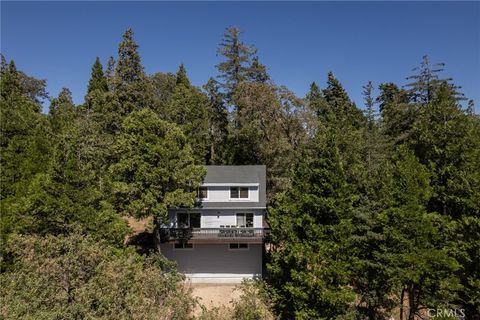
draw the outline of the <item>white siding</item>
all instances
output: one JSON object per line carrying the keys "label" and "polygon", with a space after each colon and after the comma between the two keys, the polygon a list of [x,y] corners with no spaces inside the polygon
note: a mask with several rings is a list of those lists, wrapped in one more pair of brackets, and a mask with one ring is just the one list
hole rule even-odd
{"label": "white siding", "polygon": [[[230,199],[230,186],[208,186],[208,199],[202,199],[202,202],[230,202],[228,203],[235,202],[259,202],[259,195],[258,186],[249,186],[249,199]],[[232,187],[234,186],[236,185],[232,185]]]}
{"label": "white siding", "polygon": [[192,282],[239,282],[244,278],[262,277],[262,245],[258,244],[250,244],[248,249],[241,249],[235,250],[229,249],[229,244],[194,244],[194,249],[173,249],[173,244],[169,243],[165,243],[160,245],[162,254],[169,259],[177,262],[177,267],[180,272],[185,273]]}

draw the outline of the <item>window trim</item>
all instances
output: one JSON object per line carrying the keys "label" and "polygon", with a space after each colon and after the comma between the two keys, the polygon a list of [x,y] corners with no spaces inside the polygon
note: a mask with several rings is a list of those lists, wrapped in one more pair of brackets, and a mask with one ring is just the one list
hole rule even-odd
{"label": "window trim", "polygon": [[[248,243],[229,243],[228,246],[228,250],[235,251],[247,251],[251,248],[250,247]],[[245,245],[248,247],[244,248],[240,248],[240,245]],[[231,246],[233,245],[237,245],[237,248],[232,248]]]}
{"label": "window trim", "polygon": [[[250,193],[250,188],[245,186],[230,186],[229,191],[229,200],[238,201],[249,201],[251,192]],[[236,188],[238,192],[238,196],[237,198],[233,198],[232,195],[232,189],[233,189]],[[247,193],[247,197],[246,198],[242,198],[241,195],[241,189],[246,189]]]}

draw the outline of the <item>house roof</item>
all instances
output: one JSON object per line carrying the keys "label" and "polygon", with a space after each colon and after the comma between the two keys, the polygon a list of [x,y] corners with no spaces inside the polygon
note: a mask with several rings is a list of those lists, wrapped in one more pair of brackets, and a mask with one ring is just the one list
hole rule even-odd
{"label": "house roof", "polygon": [[203,182],[205,184],[227,184],[231,186],[235,186],[235,184],[247,184],[258,185],[259,197],[259,202],[204,202],[200,204],[200,207],[207,208],[218,208],[222,207],[241,208],[266,208],[266,165],[243,165],[233,166],[213,165],[211,166],[206,166],[207,172]]}
{"label": "house roof", "polygon": [[240,166],[228,165],[223,166],[221,165],[211,165],[206,167],[207,169],[207,173],[204,179],[204,183],[254,183],[265,184],[266,170],[266,165],[238,165]]}

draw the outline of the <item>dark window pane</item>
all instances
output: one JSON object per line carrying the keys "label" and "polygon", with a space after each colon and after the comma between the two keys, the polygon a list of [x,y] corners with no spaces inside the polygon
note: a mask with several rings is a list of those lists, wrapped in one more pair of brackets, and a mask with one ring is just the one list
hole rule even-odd
{"label": "dark window pane", "polygon": [[230,243],[229,246],[230,249],[238,249],[238,243]]}
{"label": "dark window pane", "polygon": [[246,216],[246,225],[245,223],[246,227],[254,228],[253,227],[253,213],[247,213]]}
{"label": "dark window pane", "polygon": [[205,199],[208,198],[208,188],[206,187],[199,187],[197,195],[197,198],[201,199]]}
{"label": "dark window pane", "polygon": [[239,198],[239,188],[237,187],[231,187],[230,190],[230,198]]}
{"label": "dark window pane", "polygon": [[246,198],[250,197],[248,195],[248,187],[241,187],[240,190],[240,198]]}
{"label": "dark window pane", "polygon": [[246,243],[240,243],[239,246],[239,248],[246,249],[248,248],[248,244]]}
{"label": "dark window pane", "polygon": [[190,213],[190,227],[193,228],[200,228],[201,226],[201,214],[199,213]]}
{"label": "dark window pane", "polygon": [[188,227],[188,222],[189,224],[188,217],[188,213],[178,213],[177,216],[177,227],[180,228],[184,228]]}

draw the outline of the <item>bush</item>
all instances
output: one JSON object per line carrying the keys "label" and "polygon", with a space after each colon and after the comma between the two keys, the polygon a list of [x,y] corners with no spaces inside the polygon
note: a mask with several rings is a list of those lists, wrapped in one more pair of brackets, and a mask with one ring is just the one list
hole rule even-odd
{"label": "bush", "polygon": [[191,298],[190,292],[181,283],[183,276],[175,271],[166,259],[158,255],[147,257],[140,256],[132,250],[121,250],[110,247],[104,243],[95,241],[89,236],[74,233],[68,236],[15,236],[7,243],[6,250],[14,258],[12,268],[0,275],[0,318],[7,319],[190,319],[190,314],[197,301]]}

